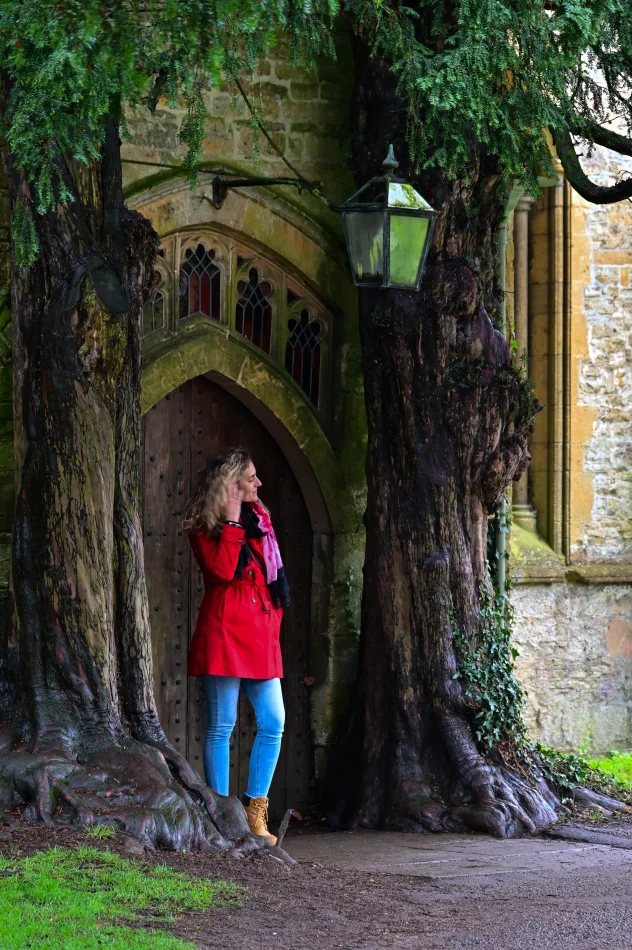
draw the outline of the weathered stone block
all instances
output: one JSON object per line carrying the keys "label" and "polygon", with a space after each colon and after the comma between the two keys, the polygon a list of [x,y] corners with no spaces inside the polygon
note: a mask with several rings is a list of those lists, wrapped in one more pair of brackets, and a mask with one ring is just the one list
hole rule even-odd
{"label": "weathered stone block", "polygon": [[290,127],[291,134],[303,134],[307,133],[312,134],[319,134],[319,127],[316,123],[308,121],[302,121],[300,122],[291,122]]}
{"label": "weathered stone block", "polygon": [[314,76],[315,72],[308,73],[302,65],[293,65],[290,63],[279,60],[275,62],[274,74],[277,79],[282,80],[295,80],[304,81],[306,77]]}
{"label": "weathered stone block", "polygon": [[289,94],[288,86],[278,83],[269,81],[257,85],[257,92],[265,99],[286,99]]}
{"label": "weathered stone block", "polygon": [[338,83],[322,82],[320,86],[320,98],[329,102],[348,103],[350,98],[350,91],[349,87],[340,85]]}
{"label": "weathered stone block", "polygon": [[290,95],[293,100],[301,100],[306,101],[311,100],[315,100],[319,98],[319,87],[316,82],[310,83],[296,81],[291,82],[290,89]]}
{"label": "weathered stone block", "polygon": [[345,143],[339,138],[327,138],[322,136],[306,135],[304,145],[306,152],[314,163],[333,164],[337,164],[343,160],[343,148]]}

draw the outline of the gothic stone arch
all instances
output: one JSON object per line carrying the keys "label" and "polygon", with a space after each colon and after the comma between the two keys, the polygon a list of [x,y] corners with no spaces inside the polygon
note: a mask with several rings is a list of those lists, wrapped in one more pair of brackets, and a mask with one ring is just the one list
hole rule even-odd
{"label": "gothic stone arch", "polygon": [[[203,197],[208,185],[191,191],[181,179],[175,177],[131,196],[129,203],[148,215],[165,242],[213,231],[226,241],[242,241],[283,269],[290,279],[296,279],[333,316],[327,342],[331,364],[332,404],[317,411],[280,365],[256,351],[248,341],[239,338],[230,327],[208,319],[171,320],[172,331],[145,341],[142,400],[144,411],[188,379],[207,374],[236,396],[255,414],[285,453],[304,494],[314,532],[311,673],[316,680],[310,690],[311,727],[315,747],[317,776],[324,772],[340,718],[347,705],[356,670],[364,538],[363,516],[365,501],[364,461],[366,430],[356,315],[357,301],[341,244],[310,218],[271,192],[231,191],[219,212]],[[164,257],[158,265],[163,278],[177,279],[173,267]]]}

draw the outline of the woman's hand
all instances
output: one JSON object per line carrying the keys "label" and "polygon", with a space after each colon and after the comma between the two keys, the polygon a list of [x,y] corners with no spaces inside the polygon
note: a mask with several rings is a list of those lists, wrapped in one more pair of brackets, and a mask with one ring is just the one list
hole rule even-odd
{"label": "woman's hand", "polygon": [[244,491],[240,489],[237,482],[233,482],[228,485],[227,491],[226,514],[226,520],[231,521],[239,522],[241,513],[241,506],[244,495]]}

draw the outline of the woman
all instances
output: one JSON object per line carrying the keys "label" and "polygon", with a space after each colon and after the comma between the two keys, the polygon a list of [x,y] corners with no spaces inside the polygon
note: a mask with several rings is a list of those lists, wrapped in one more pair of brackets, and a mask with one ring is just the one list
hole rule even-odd
{"label": "woman", "polygon": [[203,677],[208,713],[208,726],[203,757],[207,784],[220,795],[229,794],[229,740],[236,721],[240,685],[253,706],[257,722],[257,732],[250,760],[245,806],[251,831],[277,843],[267,828],[268,793],[279,755],[285,716],[280,681],[283,674],[279,639],[283,608],[289,604],[289,590],[269,512],[257,497],[261,483],[247,451],[239,446],[219,452],[203,473],[200,486],[188,504],[184,524],[195,557],[201,569],[206,587],[189,653],[188,675]]}

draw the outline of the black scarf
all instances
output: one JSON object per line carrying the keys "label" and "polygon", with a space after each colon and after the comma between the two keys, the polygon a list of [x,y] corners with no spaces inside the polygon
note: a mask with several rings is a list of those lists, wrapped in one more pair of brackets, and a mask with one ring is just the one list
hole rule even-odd
{"label": "black scarf", "polygon": [[[245,532],[246,542],[241,547],[234,578],[241,580],[245,568],[256,558],[262,569],[265,577],[266,573],[265,562],[256,554],[248,543],[247,538],[261,538],[264,533],[259,526],[257,515],[247,504],[242,504],[241,511],[241,519]],[[282,567],[278,570],[277,579],[268,586],[273,604],[276,608],[290,606],[290,591],[284,568]]]}

